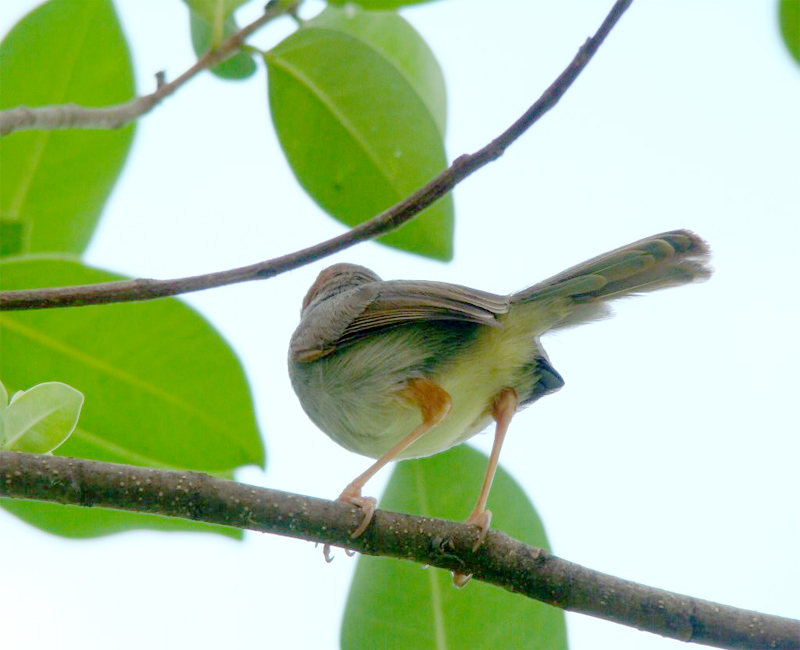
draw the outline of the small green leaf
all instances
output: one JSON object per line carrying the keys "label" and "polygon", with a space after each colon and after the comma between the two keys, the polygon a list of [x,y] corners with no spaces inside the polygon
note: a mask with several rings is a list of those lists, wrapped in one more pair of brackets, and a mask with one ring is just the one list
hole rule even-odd
{"label": "small green leaf", "polygon": [[[9,399],[8,393],[3,383],[0,381],[0,410],[4,409],[8,405]],[[1,431],[0,433],[0,442],[5,439]]]}
{"label": "small green leaf", "polygon": [[[211,69],[211,72],[223,79],[238,80],[252,76],[256,70],[256,65],[249,53],[240,51]],[[205,54],[219,43],[213,43],[214,34],[212,25],[201,16],[190,10],[190,25],[193,47],[198,57]],[[226,38],[239,30],[233,16],[229,15],[224,21],[222,28],[221,43]]]}
{"label": "small green leaf", "polygon": [[64,443],[76,427],[85,396],[79,391],[66,384],[58,382],[46,382],[15,394],[10,405],[0,412],[1,428],[0,448],[16,451],[35,453],[46,453],[52,451]]}
{"label": "small green leaf", "polygon": [[[243,370],[230,348],[204,319],[175,298],[149,302],[55,310],[0,313],[0,334],[3,346],[0,361],[0,377],[11,392],[57,377],[88,396],[78,426],[57,454],[160,468],[192,469],[229,477],[237,466],[264,463],[264,455]],[[83,266],[75,260],[42,256],[30,259],[15,258],[0,262],[0,289],[89,284],[119,279],[111,274]],[[125,528],[138,528],[141,518],[133,513],[113,514],[113,522],[127,521]],[[109,528],[108,512],[97,510],[97,528],[82,532],[87,536]],[[5,501],[10,510],[31,512],[31,523],[42,525],[33,506],[17,506]],[[54,533],[74,529],[67,520]],[[68,519],[71,510],[63,508],[53,510]],[[170,523],[164,525],[173,530],[178,524]]]}
{"label": "small green leaf", "polygon": [[[397,14],[390,12],[363,12],[351,5],[343,10],[331,6],[265,55],[269,71],[269,94],[273,121],[282,146],[297,178],[318,204],[337,219],[352,227],[395,204],[447,167],[443,143],[445,106],[443,82],[436,60],[420,36]],[[379,240],[389,245],[439,259],[452,257],[453,205],[449,195],[423,212],[416,220]]]}
{"label": "small green leaf", "polygon": [[800,63],[800,0],[781,0],[779,6],[779,19],[781,34],[788,50],[797,63]]}
{"label": "small green leaf", "polygon": [[[224,22],[233,12],[237,8],[248,0],[183,0],[193,13],[204,19],[207,24],[214,26],[218,31]],[[221,39],[214,42],[215,46],[220,43]]]}
{"label": "small green leaf", "polygon": [[[40,251],[82,252],[90,239],[105,203],[124,164],[133,136],[131,125],[118,130],[28,131],[11,134],[0,139],[0,212],[3,222],[3,236],[10,232],[10,223],[17,223],[14,240],[3,242],[3,254],[15,254]],[[134,97],[133,73],[128,48],[110,0],[53,0],[40,6],[21,20],[0,44],[0,110],[23,105],[31,107],[72,103],[95,107],[121,103]]]}
{"label": "small green leaf", "polygon": [[329,4],[340,6],[344,6],[348,4],[355,4],[366,10],[372,11],[377,10],[392,10],[407,6],[426,3],[433,0],[328,0]]}
{"label": "small green leaf", "polygon": [[[563,611],[474,580],[461,590],[453,587],[450,573],[392,559],[361,556],[347,602],[341,637],[341,647],[347,649],[375,647],[473,649],[526,648],[551,650],[568,647]],[[421,515],[461,520],[468,516],[477,497],[487,462],[485,456],[468,447],[462,446],[431,458],[398,463],[379,507]],[[488,505],[493,512],[493,527],[527,543],[542,548],[549,547],[543,526],[529,500],[508,474],[499,469]]]}

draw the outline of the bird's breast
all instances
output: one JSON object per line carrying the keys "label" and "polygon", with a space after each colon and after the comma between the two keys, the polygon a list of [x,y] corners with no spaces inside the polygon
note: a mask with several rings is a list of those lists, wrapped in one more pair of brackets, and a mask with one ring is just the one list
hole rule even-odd
{"label": "bird's breast", "polygon": [[528,328],[510,324],[499,328],[469,323],[414,323],[395,327],[350,343],[325,357],[306,363],[290,360],[292,383],[304,409],[315,424],[339,444],[357,453],[376,459],[414,430],[422,421],[421,411],[402,394],[409,379],[416,377],[433,381],[451,395],[452,405],[448,417],[407,449],[398,458],[428,457],[462,442],[489,426],[494,398],[503,388],[514,388],[522,402],[533,393],[538,380],[535,361],[541,354],[538,341]]}

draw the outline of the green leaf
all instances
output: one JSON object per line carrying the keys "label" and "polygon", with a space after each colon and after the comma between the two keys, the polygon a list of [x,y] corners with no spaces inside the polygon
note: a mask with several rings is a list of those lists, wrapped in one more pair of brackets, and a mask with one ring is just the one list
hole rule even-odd
{"label": "green leaf", "polygon": [[[9,397],[8,393],[3,383],[0,381],[0,410],[4,409],[8,405]],[[1,430],[0,432],[0,441],[5,440]]]}
{"label": "green leaf", "polygon": [[[237,8],[248,0],[184,0],[191,11],[203,19],[221,33],[221,26],[224,22],[233,12]],[[213,41],[216,46],[222,39]]]}
{"label": "green leaf", "polygon": [[[561,610],[474,580],[464,589],[456,589],[448,572],[391,559],[361,556],[347,602],[341,637],[341,648],[354,649],[379,647],[468,649],[495,648],[557,649],[567,647],[565,620]],[[462,446],[434,457],[398,463],[381,503],[381,508],[409,512],[419,515],[462,520],[468,517],[478,493],[487,462],[485,456],[468,447]],[[536,547],[549,548],[544,529],[531,503],[509,475],[500,468],[496,477],[489,504],[493,514],[493,527]]]}
{"label": "green leaf", "polygon": [[[79,425],[67,442],[56,450],[59,454],[153,467],[194,469],[229,477],[236,466],[264,463],[264,452],[256,427],[251,400],[242,368],[230,348],[205,320],[175,298],[150,302],[65,309],[0,313],[0,335],[3,343],[0,378],[11,391],[54,379],[68,383],[88,396]],[[119,278],[108,273],[86,267],[71,259],[42,256],[31,259],[12,258],[0,263],[0,289],[90,284]],[[139,527],[140,515],[115,513],[112,520],[127,522],[121,529]],[[88,535],[107,529],[109,513],[98,511],[97,530],[83,531]],[[64,534],[74,527],[66,520],[57,532]],[[7,509],[26,512],[34,507],[12,505]],[[44,520],[33,514],[30,521],[40,525]],[[62,517],[67,518],[69,509],[61,508]],[[169,523],[164,526],[174,529],[178,524]]]}
{"label": "green leaf", "polygon": [[[89,242],[104,205],[123,166],[133,137],[133,124],[118,130],[28,131],[11,134],[0,139],[0,212],[3,222],[3,235],[13,231],[11,224],[18,225],[14,242],[3,242],[3,254],[43,251],[82,252]],[[0,110],[25,105],[30,107],[69,103],[97,107],[125,102],[134,96],[133,73],[128,48],[110,0],[53,0],[42,5],[22,19],[0,44]]]}
{"label": "green leaf", "polygon": [[373,13],[349,10],[342,11],[330,9],[321,13],[306,24],[304,28],[325,29],[341,31],[358,39],[370,47],[403,76],[416,95],[424,104],[443,138],[446,130],[447,101],[444,77],[441,69],[432,52],[427,45],[407,22],[391,13]]}
{"label": "green leaf", "polygon": [[329,4],[343,6],[350,4],[355,4],[366,10],[374,11],[375,10],[393,10],[402,7],[430,2],[432,0],[328,0]]}
{"label": "green leaf", "polygon": [[797,63],[800,63],[800,1],[796,0],[781,0],[779,7],[779,20],[781,33],[788,50]]}
{"label": "green leaf", "polygon": [[52,451],[64,443],[76,427],[85,396],[79,391],[61,382],[44,382],[24,391],[19,391],[13,397],[9,406],[0,411],[0,448],[15,451],[35,453],[46,453]]}
{"label": "green leaf", "polygon": [[[219,43],[214,43],[214,27],[201,16],[190,10],[190,25],[193,48],[198,57],[202,56],[222,42],[226,38],[239,30],[233,16],[229,15],[222,24],[222,31]],[[256,65],[249,53],[240,51],[212,68],[211,72],[221,78],[233,80],[242,79],[252,76],[256,70]]]}
{"label": "green leaf", "polygon": [[92,508],[43,502],[11,499],[0,499],[0,504],[5,510],[41,530],[64,537],[82,539],[92,538],[132,530],[154,530],[162,532],[199,532],[220,534],[236,539],[243,539],[243,533],[239,530],[198,522],[143,513],[135,513],[99,508]]}
{"label": "green leaf", "polygon": [[[343,10],[331,6],[265,55],[269,71],[269,94],[273,121],[284,151],[300,183],[324,210],[351,227],[386,209],[420,187],[447,167],[443,141],[446,108],[443,82],[438,64],[426,44],[407,22],[392,12],[362,12],[352,5]],[[452,258],[453,202],[448,195],[422,213],[416,220],[379,240],[389,245],[439,259]]]}
{"label": "green leaf", "polygon": [[0,217],[0,257],[15,254],[22,250],[24,243],[25,227],[21,221],[13,220]]}

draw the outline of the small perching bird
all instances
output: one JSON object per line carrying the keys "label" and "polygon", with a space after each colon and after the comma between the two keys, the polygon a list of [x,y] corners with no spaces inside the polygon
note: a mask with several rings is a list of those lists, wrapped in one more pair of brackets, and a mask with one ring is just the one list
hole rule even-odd
{"label": "small perching bird", "polygon": [[[334,264],[321,272],[303,300],[300,324],[292,336],[289,354],[289,376],[303,408],[316,425],[344,448],[378,460],[345,488],[338,500],[362,507],[365,518],[351,536],[361,536],[372,518],[377,501],[360,493],[365,483],[390,461],[434,455],[462,443],[496,421],[494,445],[477,503],[466,521],[480,529],[475,548],[479,546],[490,527],[491,513],[486,506],[506,431],[515,412],[565,385],[538,340],[547,332],[595,320],[609,314],[607,301],[709,278],[707,244],[688,230],[675,230],[650,237],[598,256],[511,296],[502,296],[441,282],[405,280],[383,281],[369,269],[351,264]],[[470,576],[456,574],[456,584],[464,585]]]}

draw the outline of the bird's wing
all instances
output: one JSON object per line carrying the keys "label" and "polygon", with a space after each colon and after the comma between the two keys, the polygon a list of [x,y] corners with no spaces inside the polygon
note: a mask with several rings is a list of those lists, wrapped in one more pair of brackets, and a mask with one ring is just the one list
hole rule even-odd
{"label": "bird's wing", "polygon": [[[353,290],[349,296],[339,295],[336,301],[324,301],[305,317],[303,326],[296,332],[292,342],[292,356],[297,361],[311,361],[329,354],[338,347],[355,341],[379,330],[416,322],[451,322],[472,323],[496,327],[501,326],[495,317],[509,310],[509,298],[446,283],[417,281],[386,281],[367,284]],[[313,341],[307,336],[310,331],[314,332]],[[335,328],[328,327],[333,322],[338,323]]]}
{"label": "bird's wing", "polygon": [[343,334],[348,338],[355,338],[377,329],[419,321],[441,321],[464,322],[494,326],[500,326],[495,316],[509,312],[509,299],[505,296],[500,296],[457,285],[435,282],[413,281],[388,281],[381,284],[380,289],[374,300],[359,314],[352,321]]}

